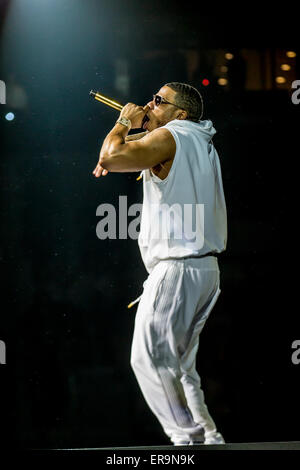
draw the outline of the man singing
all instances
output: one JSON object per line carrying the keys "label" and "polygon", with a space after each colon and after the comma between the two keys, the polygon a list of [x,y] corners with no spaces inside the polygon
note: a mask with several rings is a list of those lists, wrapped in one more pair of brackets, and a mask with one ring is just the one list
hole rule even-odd
{"label": "man singing", "polygon": [[[174,82],[164,85],[148,104],[144,107],[129,103],[123,108],[115,125],[104,140],[100,153],[100,159],[93,173],[97,178],[110,172],[143,172],[143,205],[138,243],[143,261],[149,275],[144,284],[136,316],[131,358],[131,364],[145,399],[174,445],[191,445],[203,442],[207,444],[223,444],[224,440],[207,409],[199,375],[196,370],[196,358],[200,333],[220,294],[220,277],[217,254],[225,250],[227,241],[227,219],[220,164],[218,154],[212,142],[215,130],[210,120],[201,120],[203,109],[202,98],[198,90],[187,84]],[[144,132],[128,136],[129,130],[143,127]]]}

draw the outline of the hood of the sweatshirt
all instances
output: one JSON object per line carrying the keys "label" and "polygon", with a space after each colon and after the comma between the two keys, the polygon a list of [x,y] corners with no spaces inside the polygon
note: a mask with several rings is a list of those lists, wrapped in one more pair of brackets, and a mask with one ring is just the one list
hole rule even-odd
{"label": "hood of the sweatshirt", "polygon": [[208,141],[211,140],[216,133],[216,129],[215,129],[211,120],[202,120],[198,122],[196,122],[188,120],[180,120],[176,119],[167,123],[165,127],[171,127],[173,126],[178,127],[178,126],[183,128],[187,130],[187,132],[189,128],[192,128],[202,133],[203,135]]}

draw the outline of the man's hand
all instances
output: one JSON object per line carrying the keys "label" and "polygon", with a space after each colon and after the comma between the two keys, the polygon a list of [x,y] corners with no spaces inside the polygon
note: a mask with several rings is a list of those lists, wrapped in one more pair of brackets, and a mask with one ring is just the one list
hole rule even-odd
{"label": "man's hand", "polygon": [[123,108],[120,114],[120,117],[125,117],[131,121],[131,128],[133,129],[137,129],[142,127],[142,122],[144,117],[147,113],[149,109],[150,109],[148,105],[144,106],[145,107],[134,105],[136,104],[131,103],[127,103]]}
{"label": "man's hand", "polygon": [[102,176],[106,176],[108,174],[108,170],[104,169],[100,164],[99,161],[93,172],[94,176],[98,178],[98,177]]}

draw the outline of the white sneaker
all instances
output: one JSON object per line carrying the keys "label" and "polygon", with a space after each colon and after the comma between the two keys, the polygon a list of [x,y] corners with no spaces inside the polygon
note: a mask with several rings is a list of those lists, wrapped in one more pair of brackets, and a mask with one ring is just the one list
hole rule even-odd
{"label": "white sneaker", "polygon": [[221,433],[217,432],[212,432],[214,433],[206,433],[205,438],[204,444],[207,445],[212,445],[225,444],[225,441]]}
{"label": "white sneaker", "polygon": [[188,434],[190,435],[185,438],[175,438],[173,442],[174,445],[190,445],[203,444],[205,439],[204,436],[204,428],[200,425],[199,424],[195,427],[191,428],[184,428],[184,431]]}
{"label": "white sneaker", "polygon": [[173,442],[173,445],[176,446],[196,446],[200,444],[204,444],[206,442],[196,439],[198,440],[192,441],[177,441]]}
{"label": "white sneaker", "polygon": [[204,444],[206,442],[202,441],[177,441],[172,444],[175,446],[187,446]]}

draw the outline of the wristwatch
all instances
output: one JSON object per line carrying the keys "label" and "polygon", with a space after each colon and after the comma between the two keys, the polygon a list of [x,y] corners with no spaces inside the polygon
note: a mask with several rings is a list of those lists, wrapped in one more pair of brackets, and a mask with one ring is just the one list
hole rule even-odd
{"label": "wristwatch", "polygon": [[119,123],[129,128],[130,131],[131,128],[131,123],[130,119],[129,119],[125,117],[120,117],[117,121],[117,123]]}

